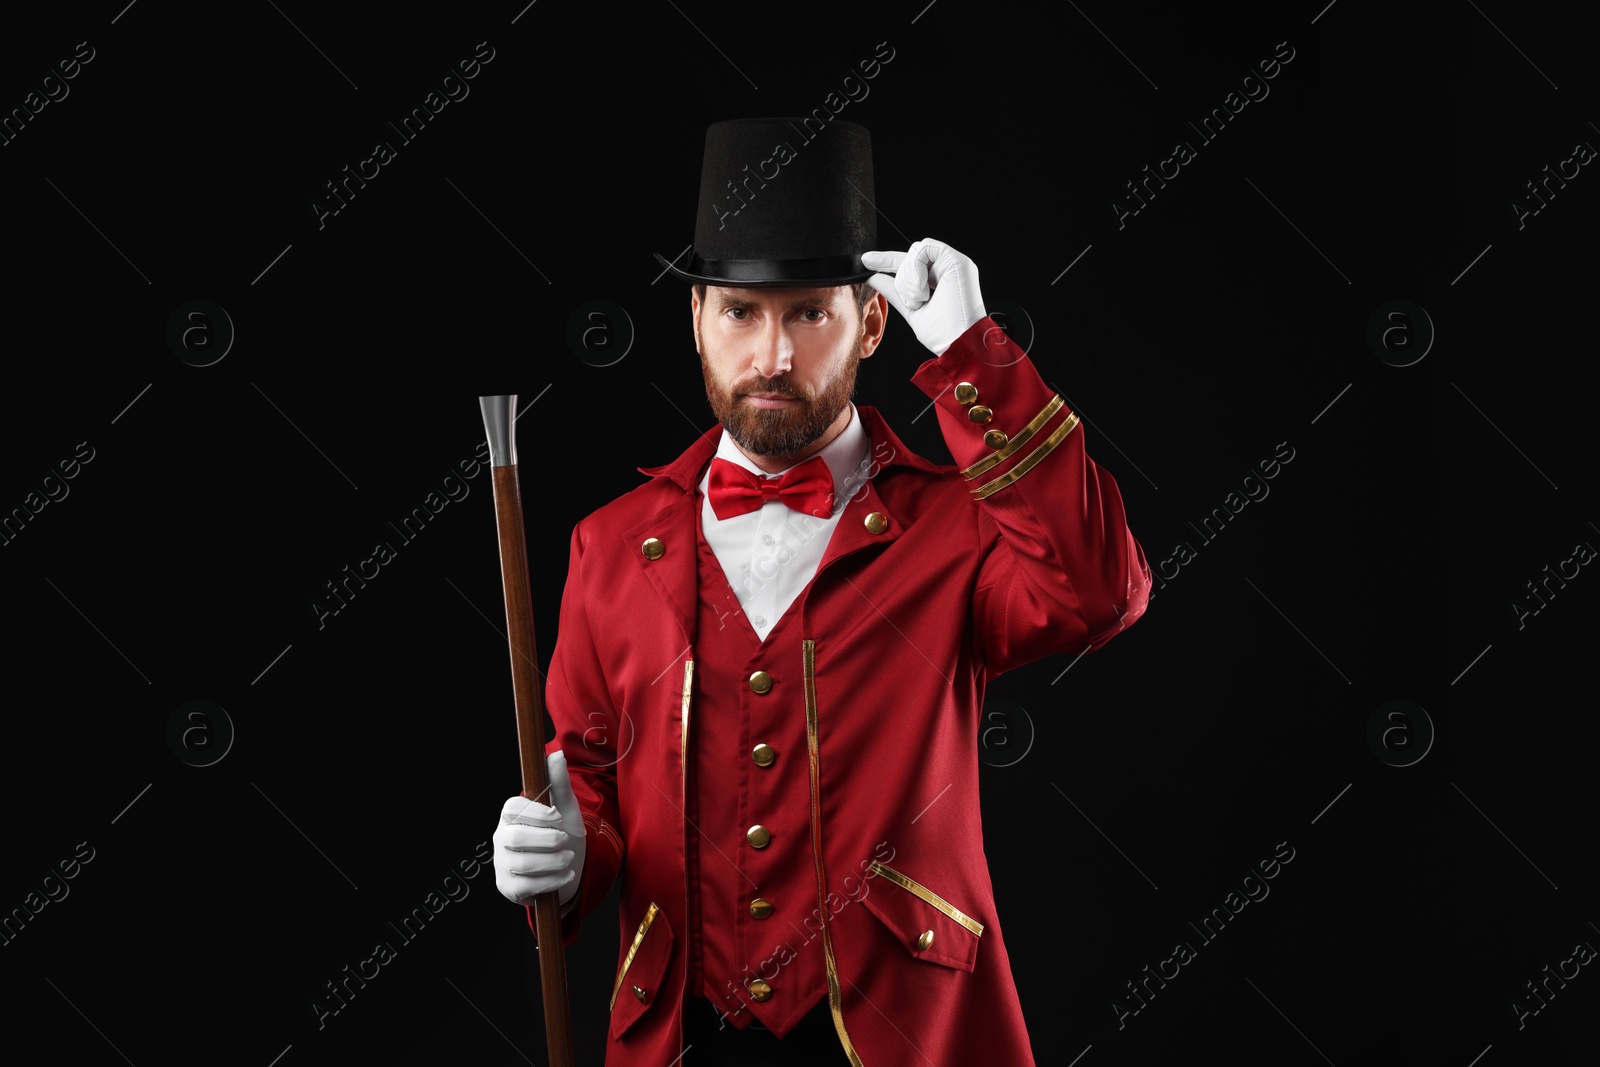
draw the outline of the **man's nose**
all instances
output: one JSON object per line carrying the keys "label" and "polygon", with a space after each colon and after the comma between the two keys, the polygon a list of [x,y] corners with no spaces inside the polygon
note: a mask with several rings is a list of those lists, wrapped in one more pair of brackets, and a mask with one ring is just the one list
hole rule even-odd
{"label": "man's nose", "polygon": [[764,377],[776,377],[792,370],[794,347],[792,339],[781,322],[769,321],[753,342],[752,363],[754,370]]}

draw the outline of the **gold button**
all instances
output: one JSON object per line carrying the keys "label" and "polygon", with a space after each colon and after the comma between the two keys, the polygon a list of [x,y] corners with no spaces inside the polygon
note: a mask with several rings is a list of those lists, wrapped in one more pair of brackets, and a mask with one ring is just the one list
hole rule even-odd
{"label": "gold button", "polygon": [[770,832],[763,826],[758,824],[747,830],[747,839],[754,848],[760,849],[766,847],[770,841],[771,837]]}
{"label": "gold button", "polygon": [[763,919],[769,916],[774,909],[772,903],[764,898],[755,898],[749,905],[750,914],[757,919]]}
{"label": "gold button", "polygon": [[758,766],[765,767],[769,766],[774,762],[776,755],[775,750],[765,743],[759,743],[752,749],[752,759]]}
{"label": "gold button", "polygon": [[867,530],[873,534],[881,534],[887,529],[888,521],[884,513],[873,511],[865,518],[864,523]]}
{"label": "gold button", "polygon": [[917,940],[916,945],[919,950],[927,950],[931,945],[934,939],[934,931],[930,929],[923,932]]}
{"label": "gold button", "polygon": [[968,417],[973,423],[983,424],[992,420],[993,416],[992,409],[986,406],[980,405],[972,406],[968,411]]}
{"label": "gold button", "polygon": [[647,995],[646,991],[637,985],[633,985],[632,990],[637,999],[641,1002],[645,1002]]}
{"label": "gold button", "polygon": [[757,978],[749,983],[747,987],[752,999],[759,1002],[769,999],[772,994],[772,987],[767,981]]}
{"label": "gold button", "polygon": [[757,695],[769,692],[773,684],[772,678],[767,672],[758,670],[749,676],[749,686]]}
{"label": "gold button", "polygon": [[990,430],[985,433],[984,438],[984,442],[986,446],[992,449],[999,449],[1003,447],[1007,444],[1009,439],[1007,434],[999,430]]}
{"label": "gold button", "polygon": [[650,560],[655,560],[661,558],[665,550],[663,542],[656,538],[652,537],[643,542],[641,549],[644,556]]}
{"label": "gold button", "polygon": [[974,403],[978,395],[978,391],[972,383],[962,382],[955,387],[954,396],[961,405],[969,405]]}

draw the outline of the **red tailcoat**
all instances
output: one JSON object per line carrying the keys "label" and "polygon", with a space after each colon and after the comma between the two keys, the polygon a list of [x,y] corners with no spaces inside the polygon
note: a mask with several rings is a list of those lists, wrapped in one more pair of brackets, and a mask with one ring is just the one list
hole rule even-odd
{"label": "red tailcoat", "polygon": [[[795,952],[820,953],[842,1062],[882,1067],[983,1063],[1013,1067],[1034,1063],[997,916],[979,817],[978,723],[988,679],[1040,657],[1096,649],[1144,613],[1150,584],[1149,564],[1127,526],[1117,485],[1085,453],[1085,428],[992,319],[985,318],[911,378],[933,402],[955,466],[935,464],[911,452],[872,407],[859,406],[873,464],[841,491],[853,493],[814,577],[759,654],[766,677],[721,706],[756,703],[762,714],[805,726],[778,758],[790,773],[757,779],[754,813],[779,826],[768,849],[802,849],[809,859],[758,890],[785,909]],[[718,443],[718,425],[667,466],[639,469],[651,479],[577,523],[544,701],[557,730],[548,747],[563,750],[589,833],[577,908],[564,924],[566,942],[619,878],[621,943],[614,989],[572,993],[612,998],[606,1067],[666,1067],[681,1055],[690,897],[700,900],[687,863],[689,772],[707,773],[696,752],[697,632],[704,611],[697,578],[696,486]],[[748,963],[744,1000],[758,975],[781,987],[783,960],[768,957],[775,934]],[[750,915],[704,915],[704,937],[732,937]],[[750,863],[744,832],[717,848]]]}

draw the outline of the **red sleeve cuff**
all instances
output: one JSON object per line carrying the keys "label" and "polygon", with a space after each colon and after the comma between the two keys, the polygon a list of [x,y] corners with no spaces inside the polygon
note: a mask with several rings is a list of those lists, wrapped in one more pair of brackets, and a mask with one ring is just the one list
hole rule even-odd
{"label": "red sleeve cuff", "polygon": [[989,457],[1034,425],[1030,438],[1048,431],[1071,415],[1064,404],[1055,404],[1056,391],[1044,382],[1027,354],[987,315],[968,328],[942,355],[927,360],[912,377],[912,382],[934,401],[944,438],[956,465],[963,470]]}
{"label": "red sleeve cuff", "polygon": [[[616,830],[586,811],[583,816],[588,832],[583,870],[579,879],[579,886],[571,910],[562,916],[561,926],[563,946],[569,946],[576,941],[585,915],[600,903],[610,890],[621,867],[622,847],[620,836]],[[533,908],[527,906],[527,922],[537,941],[537,932]]]}

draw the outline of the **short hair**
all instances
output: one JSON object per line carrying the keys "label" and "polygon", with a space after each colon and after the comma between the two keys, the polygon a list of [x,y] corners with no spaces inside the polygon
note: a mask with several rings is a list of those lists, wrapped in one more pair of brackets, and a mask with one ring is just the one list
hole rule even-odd
{"label": "short hair", "polygon": [[[865,306],[876,293],[875,289],[866,281],[851,284],[859,312],[864,313]],[[697,282],[693,284],[693,289],[698,300],[704,305],[706,295],[707,283]]]}

